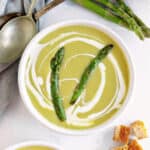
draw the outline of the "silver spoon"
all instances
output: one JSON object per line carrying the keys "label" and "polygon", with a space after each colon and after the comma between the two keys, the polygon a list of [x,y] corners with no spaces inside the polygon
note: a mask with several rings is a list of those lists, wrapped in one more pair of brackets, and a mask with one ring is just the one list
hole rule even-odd
{"label": "silver spoon", "polygon": [[[21,21],[22,20],[20,19],[26,20],[24,19],[28,20],[28,24],[30,21],[30,25],[34,32],[36,31],[35,21],[36,21],[44,14],[49,10],[56,6],[64,1],[65,0],[54,0],[36,13],[32,15],[31,16],[31,12],[33,5],[33,3],[30,9],[30,11],[27,16],[23,16],[23,18],[22,17],[17,17],[19,14],[19,16],[22,14],[14,13],[10,14],[0,17],[0,21],[1,19],[4,25],[2,29],[3,33],[2,31],[3,35],[8,30],[7,27],[7,25],[10,29],[11,27],[14,22],[19,19],[19,21]],[[8,49],[7,50],[5,46],[4,48],[6,49],[1,49],[1,44],[0,47],[0,72],[1,72],[5,69],[10,65],[11,65],[13,61],[17,59],[21,54],[21,53],[25,47],[29,40],[30,41],[32,37],[26,42],[26,44],[22,45],[22,50],[21,48],[19,42],[20,44],[20,40],[15,42],[17,43],[17,44],[20,49],[21,50],[14,48],[12,49],[11,47]],[[13,19],[7,23],[5,23],[5,20],[10,20],[10,19],[12,16],[15,17],[15,14],[17,18]],[[24,25],[24,28],[28,30],[28,26],[26,25]],[[9,38],[11,41],[8,41],[11,43],[7,43],[11,45],[12,40],[12,39]],[[16,34],[14,30],[11,30],[12,33]],[[27,34],[26,31],[24,34]],[[21,34],[22,37],[24,35],[22,34]],[[1,42],[1,38],[0,39],[0,44]],[[1,54],[2,52],[3,56]],[[34,21],[32,20],[34,19]],[[33,27],[34,25],[34,29]],[[20,39],[22,39],[21,37]],[[15,51],[15,55],[14,53]],[[33,16],[33,19],[32,18]],[[13,23],[12,22],[13,20]],[[1,37],[1,34],[0,36]]]}
{"label": "silver spoon", "polygon": [[0,32],[0,63],[8,63],[13,61],[17,59],[21,54],[23,50],[27,44],[32,38],[36,33],[37,32],[35,27],[35,23],[32,18],[32,10],[35,4],[35,0],[32,0],[31,7],[30,5],[29,11],[27,15],[28,16],[23,16],[15,18],[9,21],[3,27]]}

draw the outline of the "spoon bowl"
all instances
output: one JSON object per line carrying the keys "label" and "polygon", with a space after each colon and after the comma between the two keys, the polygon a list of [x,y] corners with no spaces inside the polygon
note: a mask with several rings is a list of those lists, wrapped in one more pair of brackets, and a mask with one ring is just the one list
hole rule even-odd
{"label": "spoon bowl", "polygon": [[37,0],[32,0],[32,2],[28,12],[27,16],[23,16],[17,17],[7,22],[2,28],[0,32],[0,63],[8,63],[12,62],[18,58],[21,54],[27,44],[32,38],[36,33],[36,27],[35,23],[32,18],[32,10],[35,5],[36,1]]}
{"label": "spoon bowl", "polygon": [[25,16],[21,16],[23,17],[18,17],[14,19],[13,19],[6,24],[2,29],[0,33],[0,53],[1,51],[0,59],[0,63],[7,63],[13,61],[18,58],[21,54],[23,50],[26,45],[32,38],[36,33],[35,23],[32,18]]}
{"label": "spoon bowl", "polygon": [[6,24],[2,29],[0,33],[0,54],[1,52],[0,59],[0,63],[7,63],[13,61],[18,58],[21,54],[23,50],[23,49],[36,33],[35,23],[31,17],[23,16],[22,17],[18,17],[14,19],[13,19]]}

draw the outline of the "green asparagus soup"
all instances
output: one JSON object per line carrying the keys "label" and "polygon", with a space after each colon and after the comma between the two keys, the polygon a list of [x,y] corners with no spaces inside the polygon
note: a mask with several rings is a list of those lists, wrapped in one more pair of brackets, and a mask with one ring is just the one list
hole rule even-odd
{"label": "green asparagus soup", "polygon": [[56,150],[54,148],[50,148],[45,146],[27,146],[25,147],[19,148],[16,150]]}
{"label": "green asparagus soup", "polygon": [[[89,26],[81,25],[70,25],[55,29],[53,32],[47,33],[47,35],[40,39],[36,45],[31,51],[29,55],[28,59],[26,63],[26,72],[24,75],[25,87],[29,100],[31,104],[35,109],[46,121],[60,127],[77,130],[78,129],[84,129],[91,128],[104,123],[113,116],[122,106],[126,98],[129,89],[130,77],[128,64],[125,56],[122,50],[116,42],[106,34],[99,30],[95,28]],[[56,114],[52,101],[51,84],[51,71],[50,63],[53,58],[60,47],[65,47],[65,52],[62,64],[61,64],[59,76],[59,92],[62,98],[63,103],[66,115],[66,121],[60,121]],[[92,73],[83,91],[78,99],[74,105],[70,105],[70,101],[76,86],[79,82],[82,74],[93,58],[97,55],[101,48],[102,48],[108,44],[113,44],[114,48],[104,60],[102,60]]]}

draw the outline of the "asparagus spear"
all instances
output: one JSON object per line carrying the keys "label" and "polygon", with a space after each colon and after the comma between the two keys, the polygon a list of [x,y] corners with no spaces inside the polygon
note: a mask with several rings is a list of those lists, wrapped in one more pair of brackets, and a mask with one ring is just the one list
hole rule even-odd
{"label": "asparagus spear", "polygon": [[127,22],[130,29],[134,31],[139,37],[142,41],[144,39],[144,35],[141,28],[132,17],[125,12],[122,8],[116,6],[112,3],[106,0],[91,0],[97,2],[98,2],[102,4],[111,9],[112,9],[112,11],[116,12],[119,16],[123,18],[123,20]]}
{"label": "asparagus spear", "polygon": [[143,33],[144,33],[145,37],[150,37],[150,28],[148,28],[140,18],[135,14],[134,13],[130,8],[131,7],[127,6],[123,0],[116,0],[117,4],[119,4],[119,5],[123,10],[124,8],[124,11],[130,15],[130,16],[134,18],[137,23],[142,29]]}
{"label": "asparagus spear", "polygon": [[119,17],[114,15],[113,13],[109,11],[102,7],[101,7],[94,2],[90,0],[73,0],[82,6],[96,13],[106,19],[120,25],[125,27],[128,28],[128,26],[125,21],[121,20],[123,19]]}
{"label": "asparagus spear", "polygon": [[63,47],[59,49],[52,60],[51,59],[51,64],[50,64],[52,72],[51,70],[51,91],[52,99],[56,114],[57,114],[58,118],[62,121],[66,120],[66,116],[65,111],[63,105],[61,96],[59,94],[59,73],[60,69],[64,56],[64,47]]}
{"label": "asparagus spear", "polygon": [[79,97],[83,91],[93,71],[103,59],[107,56],[110,51],[111,49],[112,51],[113,46],[114,45],[111,44],[107,45],[103,48],[101,49],[97,55],[90,63],[86,68],[83,73],[80,80],[79,85],[78,83],[75,89],[71,99],[70,104],[74,104]]}

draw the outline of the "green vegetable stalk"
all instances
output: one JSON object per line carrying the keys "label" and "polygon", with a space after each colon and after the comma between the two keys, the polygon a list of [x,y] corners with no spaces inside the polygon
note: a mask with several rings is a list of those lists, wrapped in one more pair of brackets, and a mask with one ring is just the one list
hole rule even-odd
{"label": "green vegetable stalk", "polygon": [[65,111],[63,105],[62,99],[60,95],[59,94],[59,73],[60,69],[64,56],[64,47],[63,47],[59,49],[52,60],[51,61],[51,71],[52,69],[51,74],[51,91],[52,99],[55,110],[56,113],[58,117],[61,121],[65,121],[66,120],[66,116]]}
{"label": "green vegetable stalk", "polygon": [[113,46],[114,45],[110,44],[101,49],[97,55],[90,63],[86,68],[83,73],[80,80],[79,85],[78,83],[75,89],[71,99],[70,104],[74,104],[80,96],[82,93],[91,75],[94,70],[103,59],[108,55],[111,50],[112,50]]}
{"label": "green vegetable stalk", "polygon": [[112,22],[122,26],[130,30],[131,30],[136,33],[137,36],[142,40],[144,40],[145,37],[150,37],[150,28],[146,26],[142,20],[137,16],[134,13],[125,3],[123,0],[116,0],[112,2],[112,0],[73,0],[82,6],[96,13],[106,19]]}
{"label": "green vegetable stalk", "polygon": [[127,6],[123,0],[116,0],[117,4],[127,13],[129,13],[127,14],[134,18],[137,23],[142,29],[143,33],[144,33],[145,37],[150,37],[150,28],[148,28],[145,24],[132,10],[129,6]]}
{"label": "green vegetable stalk", "polygon": [[102,7],[101,7],[91,0],[73,0],[82,6],[96,13],[106,19],[120,25],[128,28],[128,27],[125,21],[124,21],[119,17],[114,15],[113,13]]}
{"label": "green vegetable stalk", "polygon": [[120,7],[118,7],[112,3],[106,0],[94,0],[92,1],[98,2],[102,4],[111,9],[113,9],[111,10],[117,13],[115,14],[117,14],[125,21],[126,21],[130,29],[134,31],[137,35],[142,40],[144,39],[144,35],[142,30],[141,28],[134,19],[135,18],[133,18],[129,15]]}

